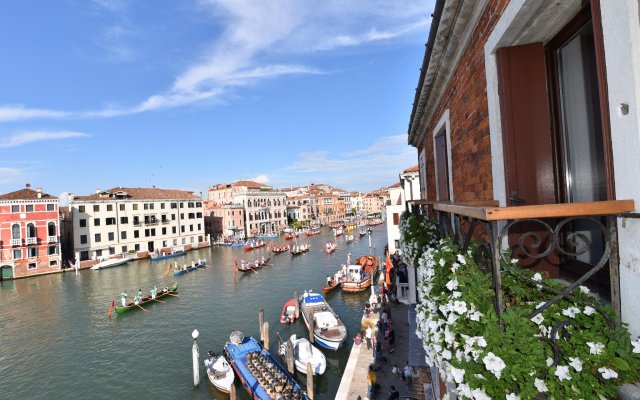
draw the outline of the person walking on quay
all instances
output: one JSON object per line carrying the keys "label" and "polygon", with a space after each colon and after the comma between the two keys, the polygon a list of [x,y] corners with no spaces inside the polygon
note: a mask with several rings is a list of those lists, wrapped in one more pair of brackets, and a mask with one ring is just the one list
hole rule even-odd
{"label": "person walking on quay", "polygon": [[372,349],[372,331],[371,326],[367,326],[366,330],[365,331],[365,337],[367,345],[367,349],[369,350]]}
{"label": "person walking on quay", "polygon": [[391,385],[389,391],[389,395],[387,399],[390,400],[395,400],[399,399],[400,395],[395,386],[393,385]]}
{"label": "person walking on quay", "polygon": [[380,341],[374,336],[373,338],[374,352],[374,363],[376,364],[381,360],[382,354],[382,345]]}
{"label": "person walking on quay", "polygon": [[389,323],[387,331],[385,332],[385,336],[387,343],[387,348],[390,354],[394,352],[395,336],[395,331],[392,323]]}
{"label": "person walking on quay", "polygon": [[127,294],[125,290],[123,290],[121,294],[121,302],[123,307],[126,307],[126,303],[128,295]]}
{"label": "person walking on quay", "polygon": [[377,384],[377,376],[373,365],[369,365],[369,369],[367,381],[368,385],[368,397],[369,399],[373,399],[375,385]]}

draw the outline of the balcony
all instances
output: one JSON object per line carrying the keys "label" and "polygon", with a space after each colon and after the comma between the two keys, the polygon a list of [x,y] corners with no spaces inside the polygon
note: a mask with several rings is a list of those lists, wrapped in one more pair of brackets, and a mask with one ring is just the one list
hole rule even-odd
{"label": "balcony", "polygon": [[57,236],[48,236],[47,238],[47,242],[50,243],[57,243],[58,239]]}
{"label": "balcony", "polygon": [[26,239],[26,244],[28,245],[33,244],[37,244],[37,237],[29,237],[27,238]]}
{"label": "balcony", "polygon": [[157,225],[159,224],[159,221],[157,220],[145,220],[144,224],[148,226]]}
{"label": "balcony", "polygon": [[20,246],[22,243],[22,239],[11,239],[11,246]]}

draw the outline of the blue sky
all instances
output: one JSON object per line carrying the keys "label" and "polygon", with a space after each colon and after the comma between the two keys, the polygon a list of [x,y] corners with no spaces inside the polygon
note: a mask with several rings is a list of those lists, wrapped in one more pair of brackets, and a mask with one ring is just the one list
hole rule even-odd
{"label": "blue sky", "polygon": [[0,46],[3,60],[0,64],[0,193],[21,189],[27,181],[51,194],[66,192],[85,194],[115,186],[154,186],[207,192],[208,185],[240,179],[255,179],[278,187],[323,182],[353,190],[367,191],[396,182],[399,171],[417,163],[416,150],[407,145],[406,132],[433,8],[433,0],[409,1],[200,0],[170,1],[97,0],[7,1],[0,4]]}

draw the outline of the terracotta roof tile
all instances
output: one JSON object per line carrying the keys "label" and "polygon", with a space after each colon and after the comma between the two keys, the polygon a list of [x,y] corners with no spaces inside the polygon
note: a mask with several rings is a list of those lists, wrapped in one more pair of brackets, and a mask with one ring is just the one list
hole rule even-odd
{"label": "terracotta roof tile", "polygon": [[0,195],[0,200],[26,200],[49,199],[55,199],[55,197],[45,193],[41,193],[41,197],[38,197],[38,191],[27,188],[25,188],[20,190]]}
{"label": "terracotta roof tile", "polygon": [[87,196],[76,196],[73,201],[87,201],[114,200],[114,197],[105,196],[106,193],[110,194],[114,194],[119,192],[126,193],[128,199],[137,199],[142,200],[146,199],[153,200],[176,199],[201,199],[200,197],[189,191],[153,188],[122,188],[118,187],[103,191],[99,194],[95,194]]}
{"label": "terracotta roof tile", "polygon": [[240,180],[242,181],[237,181],[232,183],[231,186],[237,187],[238,186],[242,186],[250,188],[272,188],[272,186],[252,181],[244,180]]}
{"label": "terracotta roof tile", "polygon": [[418,172],[419,170],[419,165],[415,165],[415,166],[410,167],[404,170],[403,173]]}

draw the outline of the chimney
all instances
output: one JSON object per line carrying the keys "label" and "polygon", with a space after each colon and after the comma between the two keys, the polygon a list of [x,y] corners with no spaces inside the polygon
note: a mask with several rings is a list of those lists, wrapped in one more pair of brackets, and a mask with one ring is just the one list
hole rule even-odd
{"label": "chimney", "polygon": [[37,197],[39,200],[42,196],[42,188],[36,188],[37,196]]}

